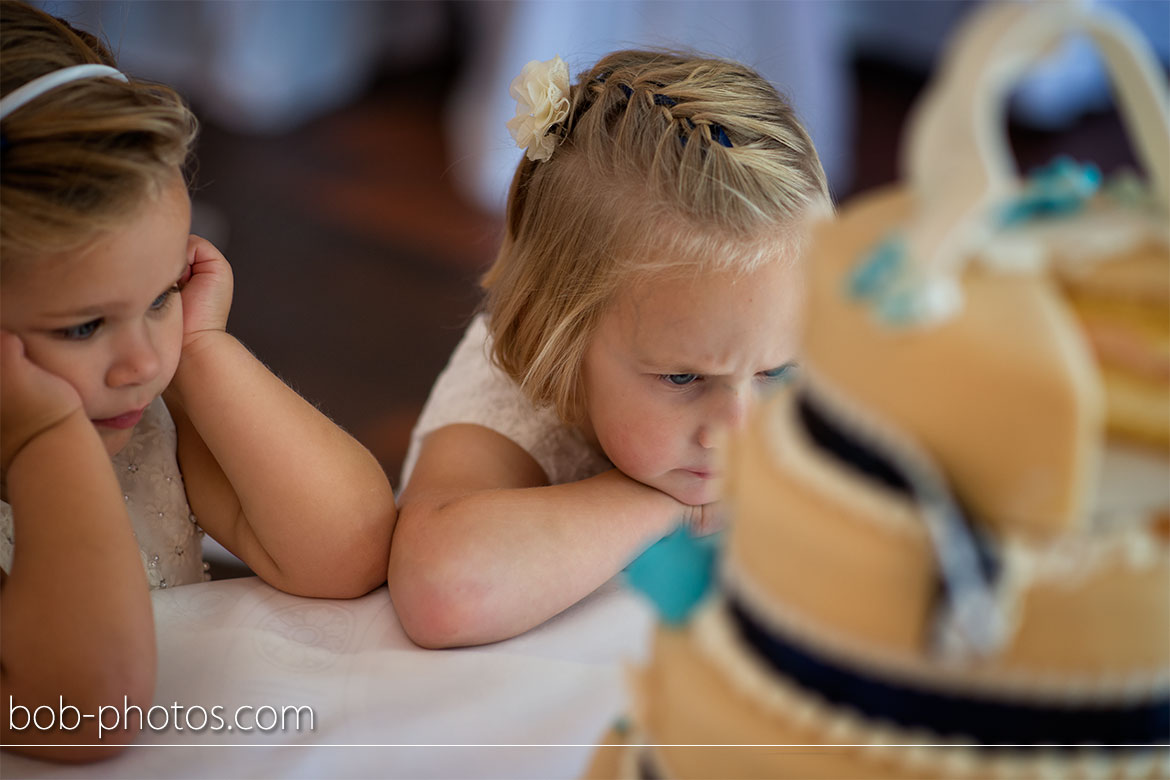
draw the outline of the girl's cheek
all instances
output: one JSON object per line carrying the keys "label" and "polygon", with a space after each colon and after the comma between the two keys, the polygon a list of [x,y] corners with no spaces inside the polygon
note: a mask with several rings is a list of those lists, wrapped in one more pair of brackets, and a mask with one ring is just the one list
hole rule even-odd
{"label": "girl's cheek", "polygon": [[630,425],[625,429],[623,437],[623,448],[625,456],[631,467],[642,473],[656,473],[662,470],[664,461],[670,457],[673,449],[674,431],[670,420],[645,416],[632,420]]}
{"label": "girl's cheek", "polygon": [[634,418],[628,417],[623,420],[613,420],[605,436],[600,438],[607,457],[622,471],[635,477],[642,475],[644,471],[645,455],[648,443],[644,431]]}

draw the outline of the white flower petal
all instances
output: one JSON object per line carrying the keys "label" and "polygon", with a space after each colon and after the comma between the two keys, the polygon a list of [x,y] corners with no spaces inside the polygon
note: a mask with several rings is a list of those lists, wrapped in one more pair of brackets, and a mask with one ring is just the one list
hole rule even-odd
{"label": "white flower petal", "polygon": [[527,158],[534,161],[548,160],[560,139],[548,134],[550,129],[567,117],[570,105],[568,96],[570,87],[568,66],[559,56],[543,62],[534,60],[527,63],[509,86],[509,93],[517,102],[516,116],[505,124],[518,147],[527,148]]}

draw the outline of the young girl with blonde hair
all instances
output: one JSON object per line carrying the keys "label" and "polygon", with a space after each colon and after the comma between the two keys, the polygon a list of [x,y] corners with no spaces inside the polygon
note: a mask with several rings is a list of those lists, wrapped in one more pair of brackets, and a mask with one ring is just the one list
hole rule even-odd
{"label": "young girl with blonde hair", "polygon": [[[0,409],[0,606],[0,699],[9,704],[9,716],[0,727],[0,742],[37,755],[77,761],[100,757],[133,738],[141,724],[129,716],[119,729],[100,731],[96,716],[102,706],[150,708],[157,666],[150,590],[204,580],[201,540],[204,529],[268,582],[290,593],[323,597],[358,597],[383,582],[395,510],[390,484],[373,456],[274,376],[225,330],[233,289],[231,267],[210,242],[189,234],[190,204],[182,169],[196,130],[195,119],[171,89],[129,78],[116,70],[110,52],[94,37],[25,4],[0,2]],[[54,728],[31,728],[12,712],[39,712],[37,724],[46,724],[43,707],[71,707]]]}
{"label": "young girl with blonde hair", "polygon": [[511,88],[521,107],[508,128],[527,151],[513,178],[501,251],[485,278],[486,302],[437,381],[414,432],[404,469],[400,516],[388,572],[393,603],[407,633],[419,644],[435,647],[484,643],[519,634],[572,605],[614,575],[644,548],[682,523],[703,532],[719,526],[720,434],[740,423],[752,398],[789,376],[795,366],[802,292],[800,255],[808,221],[831,210],[824,175],[811,141],[787,103],[754,71],[737,63],[659,52],[625,51],[607,55],[572,86],[562,60],[530,63]]}

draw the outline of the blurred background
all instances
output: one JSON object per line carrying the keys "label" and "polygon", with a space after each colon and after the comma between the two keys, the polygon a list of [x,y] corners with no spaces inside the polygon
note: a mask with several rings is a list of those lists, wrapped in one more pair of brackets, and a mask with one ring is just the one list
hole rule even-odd
{"label": "blurred background", "polygon": [[[233,263],[237,284],[229,329],[279,375],[375,452],[396,486],[411,427],[436,377],[479,302],[477,279],[495,256],[508,180],[520,156],[503,125],[515,112],[507,86],[528,60],[563,56],[574,74],[614,48],[684,47],[749,63],[788,95],[814,138],[838,201],[898,178],[899,135],[908,110],[945,49],[946,37],[979,0],[793,0],[768,2],[631,0],[361,2],[305,0],[139,0],[132,2],[37,2],[37,6],[105,37],[129,74],[173,84],[188,98],[202,122],[194,179],[194,230],[215,242]],[[1086,42],[1073,40],[1030,74],[1014,96],[1007,129],[1021,170],[1044,164],[1059,152],[1096,162],[1107,172],[1134,163],[1101,63]],[[1170,61],[1170,3],[1165,0],[1098,0],[1136,21],[1165,65]]]}

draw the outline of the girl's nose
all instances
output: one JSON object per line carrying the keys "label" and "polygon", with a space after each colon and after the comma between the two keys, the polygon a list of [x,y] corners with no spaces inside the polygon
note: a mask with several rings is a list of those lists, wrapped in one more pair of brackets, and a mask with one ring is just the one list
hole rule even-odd
{"label": "girl's nose", "polygon": [[714,402],[715,407],[700,428],[698,439],[700,446],[707,449],[715,447],[723,434],[740,427],[744,424],[752,398],[750,388],[741,388],[737,386],[727,386],[722,388]]}
{"label": "girl's nose", "polygon": [[113,361],[107,373],[106,384],[113,388],[147,383],[156,377],[161,365],[159,355],[149,331],[144,326],[127,330],[115,342],[115,353]]}

